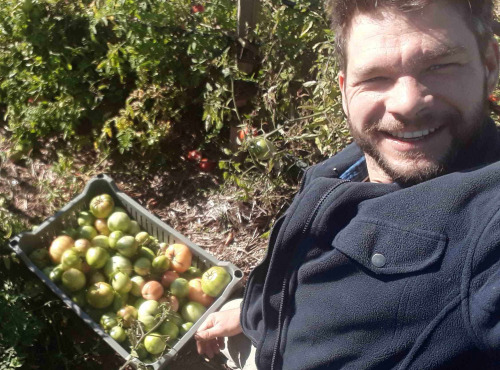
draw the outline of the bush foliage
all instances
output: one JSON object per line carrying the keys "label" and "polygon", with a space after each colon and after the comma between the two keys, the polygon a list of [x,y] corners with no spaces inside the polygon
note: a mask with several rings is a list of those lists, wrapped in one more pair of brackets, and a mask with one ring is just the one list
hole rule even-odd
{"label": "bush foliage", "polygon": [[[189,0],[74,0],[5,0],[0,10],[0,108],[15,140],[23,144],[35,142],[37,138],[58,135],[78,143],[92,142],[98,150],[118,149],[122,153],[142,153],[157,149],[170,139],[183,140],[175,131],[182,132],[189,123],[200,136],[199,144],[214,143],[222,158],[228,154],[228,126],[251,126],[276,143],[282,158],[287,155],[307,160],[334,152],[345,143],[346,133],[340,126],[342,121],[335,78],[335,65],[332,58],[332,37],[319,0],[300,0],[292,7],[284,5],[280,0],[262,0],[258,25],[244,42],[236,37],[236,0],[211,0],[196,4]],[[237,70],[238,58],[249,51],[241,46],[250,41],[258,50],[256,67],[252,73],[247,74]],[[238,90],[240,86],[254,87],[249,104]]]}

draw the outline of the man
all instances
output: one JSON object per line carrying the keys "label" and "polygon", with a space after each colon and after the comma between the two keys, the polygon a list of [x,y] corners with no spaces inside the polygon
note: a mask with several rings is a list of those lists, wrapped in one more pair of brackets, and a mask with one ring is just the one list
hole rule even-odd
{"label": "man", "polygon": [[328,7],[336,33],[340,66],[339,81],[344,110],[355,144],[328,160],[307,170],[301,190],[284,216],[276,224],[271,235],[268,255],[249,277],[242,308],[210,316],[197,334],[199,352],[212,355],[221,349],[221,337],[244,333],[256,348],[256,366],[263,369],[500,369],[500,156],[500,142],[497,129],[488,115],[487,102],[498,81],[499,51],[491,32],[492,0],[331,0]]}

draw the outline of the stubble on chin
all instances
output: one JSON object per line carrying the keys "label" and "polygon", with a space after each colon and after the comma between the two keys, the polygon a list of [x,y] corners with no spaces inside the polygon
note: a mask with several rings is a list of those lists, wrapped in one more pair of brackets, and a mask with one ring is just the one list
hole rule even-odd
{"label": "stubble on chin", "polygon": [[[444,122],[451,132],[452,140],[448,149],[438,158],[431,158],[428,153],[411,152],[399,153],[400,158],[392,160],[393,163],[384,157],[378,149],[376,144],[370,140],[374,133],[382,129],[382,123],[378,122],[373,124],[362,134],[355,129],[348,116],[347,120],[350,131],[355,141],[364,153],[371,158],[373,163],[389,178],[403,186],[411,186],[451,172],[456,165],[457,158],[462,157],[466,151],[470,149],[471,145],[481,134],[487,114],[486,105],[480,105],[474,112],[471,119],[472,124],[466,125],[463,116],[458,114],[449,115]],[[384,131],[399,130],[409,125],[395,121],[383,125]],[[469,130],[464,129],[469,126]]]}

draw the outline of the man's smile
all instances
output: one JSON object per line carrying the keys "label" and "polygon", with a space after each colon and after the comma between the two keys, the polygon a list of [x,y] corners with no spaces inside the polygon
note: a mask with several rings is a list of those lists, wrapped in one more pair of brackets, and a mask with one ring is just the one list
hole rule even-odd
{"label": "man's smile", "polygon": [[438,128],[434,128],[426,129],[418,131],[407,131],[387,132],[387,133],[392,136],[397,138],[404,139],[420,139],[425,137],[431,134],[436,131],[439,127]]}

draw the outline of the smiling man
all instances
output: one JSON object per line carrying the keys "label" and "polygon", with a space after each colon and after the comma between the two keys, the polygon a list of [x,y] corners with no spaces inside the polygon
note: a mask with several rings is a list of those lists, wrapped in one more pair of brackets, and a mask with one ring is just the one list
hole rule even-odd
{"label": "smiling man", "polygon": [[498,82],[499,62],[498,46],[491,32],[493,2],[489,0],[330,0],[328,9],[336,34],[340,70],[339,79],[344,111],[355,143],[325,162],[312,167],[307,171],[300,191],[283,217],[277,221],[270,238],[268,256],[250,275],[241,308],[212,314],[197,333],[198,351],[211,356],[223,347],[222,337],[245,335],[256,349],[255,364],[244,364],[241,368],[278,369],[500,369],[500,140],[498,130],[489,116],[487,98]]}
{"label": "smiling man", "polygon": [[497,64],[498,56],[497,47],[493,40],[480,46],[477,37],[467,25],[464,12],[471,11],[463,7],[469,2],[465,0],[462,5],[447,6],[441,1],[419,1],[430,4],[422,8],[402,14],[394,9],[382,7],[376,12],[354,14],[344,32],[349,40],[345,47],[345,60],[339,78],[344,110],[347,116],[351,132],[357,143],[366,154],[371,181],[413,183],[424,181],[450,171],[459,166],[460,154],[466,155],[471,145],[482,134],[487,112],[487,97],[494,89],[498,76]]}

